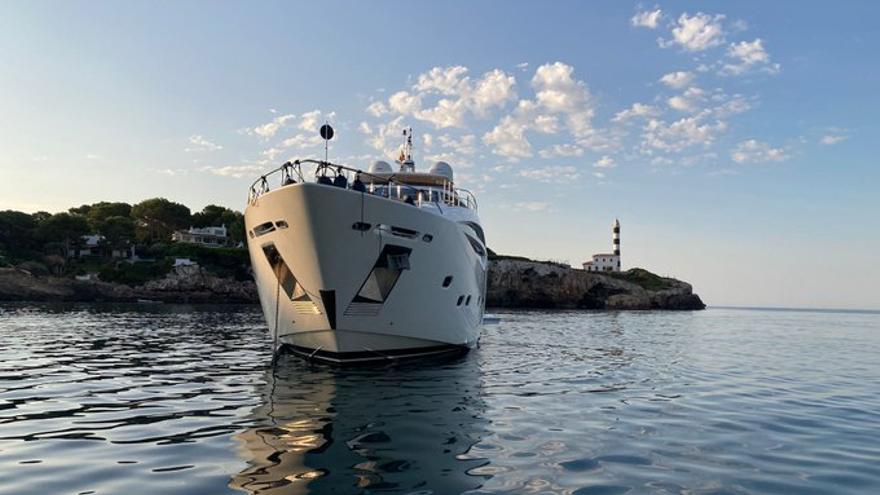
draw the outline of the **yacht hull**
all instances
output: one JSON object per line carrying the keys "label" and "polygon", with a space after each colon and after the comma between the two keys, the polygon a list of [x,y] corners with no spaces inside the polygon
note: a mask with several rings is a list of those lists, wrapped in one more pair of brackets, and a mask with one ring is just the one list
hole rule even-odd
{"label": "yacht hull", "polygon": [[431,204],[418,206],[357,191],[320,184],[300,183],[273,190],[252,201],[245,214],[249,250],[262,309],[274,342],[308,358],[338,363],[380,361],[469,350],[477,343],[484,309],[487,261],[482,241],[472,225],[479,225],[474,211],[465,208]]}

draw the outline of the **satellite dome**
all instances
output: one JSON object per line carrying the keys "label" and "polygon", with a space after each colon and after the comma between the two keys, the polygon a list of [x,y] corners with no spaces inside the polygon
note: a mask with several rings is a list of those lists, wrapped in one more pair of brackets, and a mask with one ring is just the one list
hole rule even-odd
{"label": "satellite dome", "polygon": [[375,174],[380,173],[392,173],[392,168],[389,163],[384,161],[379,160],[372,163],[369,168],[369,173]]}
{"label": "satellite dome", "polygon": [[453,180],[453,170],[451,166],[446,162],[438,161],[429,169],[429,174],[439,175],[444,177],[451,181]]}

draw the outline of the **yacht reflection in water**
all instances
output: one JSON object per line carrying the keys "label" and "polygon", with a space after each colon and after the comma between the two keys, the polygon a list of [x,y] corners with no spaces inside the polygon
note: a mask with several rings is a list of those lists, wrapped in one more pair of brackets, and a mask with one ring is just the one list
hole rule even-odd
{"label": "yacht reflection in water", "polygon": [[480,487],[486,479],[468,472],[488,461],[471,454],[470,449],[486,433],[485,405],[481,398],[481,380],[477,355],[458,358],[398,365],[386,368],[337,369],[311,365],[293,357],[282,357],[273,371],[267,371],[262,404],[253,411],[254,427],[236,435],[249,466],[231,479],[230,486],[254,494],[348,493],[379,490],[385,493],[456,493]]}

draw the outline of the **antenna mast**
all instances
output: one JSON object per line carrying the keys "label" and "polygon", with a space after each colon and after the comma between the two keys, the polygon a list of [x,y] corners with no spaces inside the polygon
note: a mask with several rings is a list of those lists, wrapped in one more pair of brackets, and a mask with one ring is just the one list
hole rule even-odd
{"label": "antenna mast", "polygon": [[400,157],[400,172],[414,172],[414,162],[412,156],[413,145],[412,140],[412,136],[413,132],[411,127],[410,127],[403,130],[404,142]]}

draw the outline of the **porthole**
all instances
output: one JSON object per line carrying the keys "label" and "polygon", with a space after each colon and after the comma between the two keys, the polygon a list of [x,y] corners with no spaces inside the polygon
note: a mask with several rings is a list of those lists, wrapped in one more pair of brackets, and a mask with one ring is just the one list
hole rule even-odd
{"label": "porthole", "polygon": [[449,275],[444,278],[442,285],[443,288],[448,288],[451,284],[453,280],[453,275]]}
{"label": "porthole", "polygon": [[460,295],[457,300],[456,306],[461,306],[464,300],[465,295]]}
{"label": "porthole", "polygon": [[434,237],[430,234],[424,234],[422,238],[423,241],[427,243],[428,243],[432,242],[433,238]]}
{"label": "porthole", "polygon": [[287,222],[283,220],[279,220],[275,222],[276,227],[279,229],[287,229],[289,226]]}
{"label": "porthole", "polygon": [[465,304],[467,306],[469,306],[471,299],[471,295],[468,295],[466,299]]}
{"label": "porthole", "polygon": [[352,229],[354,230],[363,232],[368,230],[371,228],[371,224],[358,221],[360,222],[356,222],[352,225]]}

